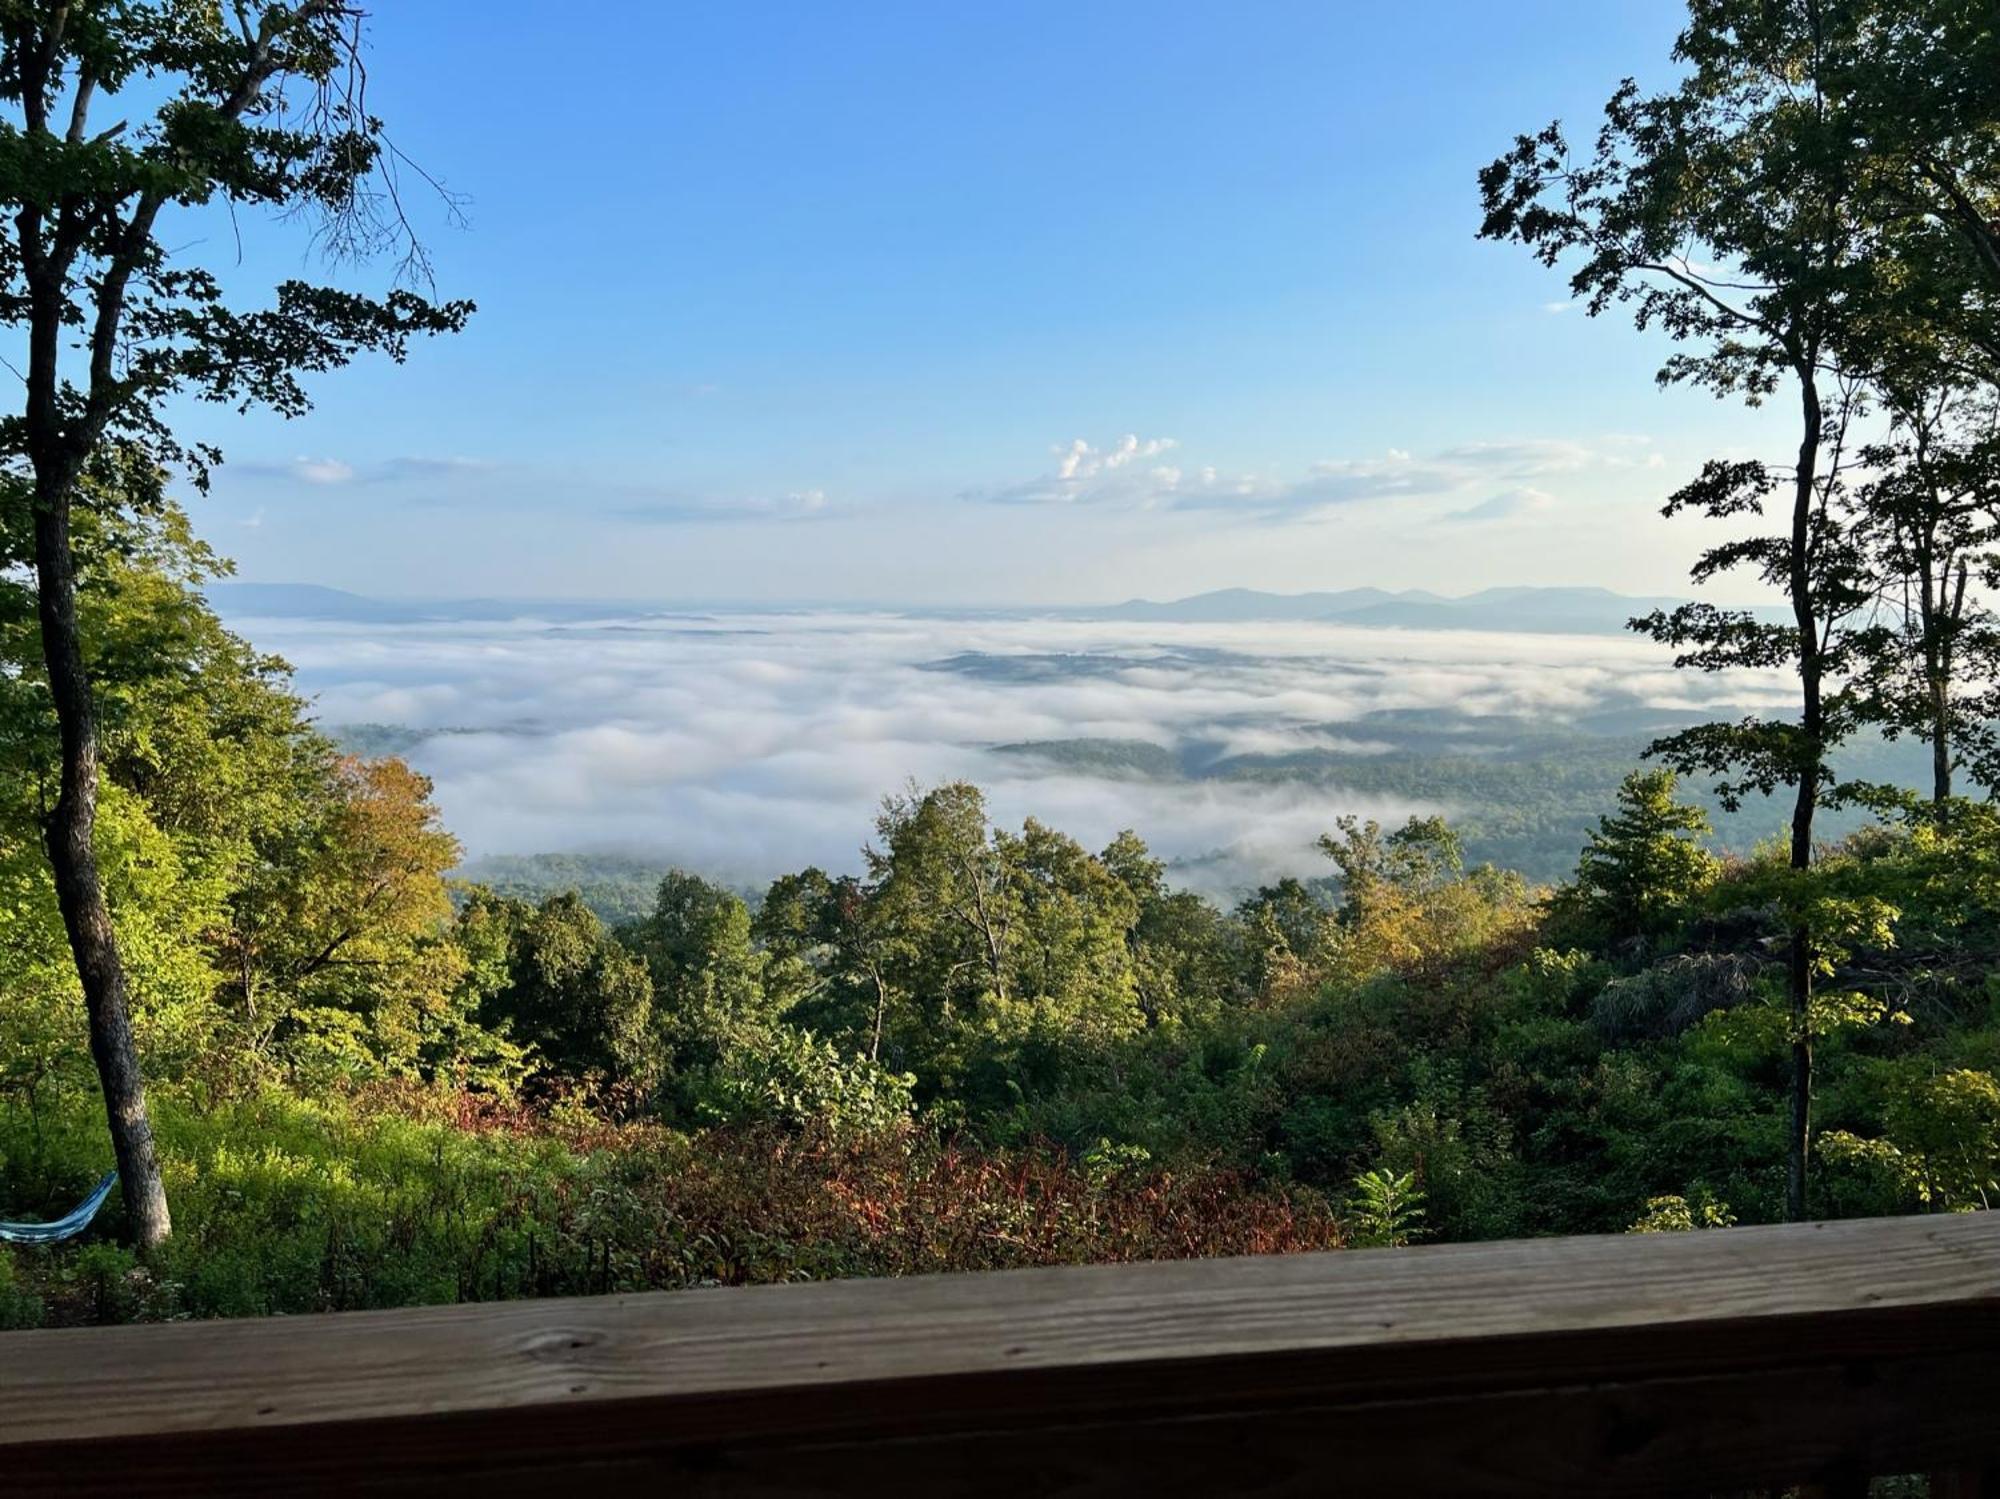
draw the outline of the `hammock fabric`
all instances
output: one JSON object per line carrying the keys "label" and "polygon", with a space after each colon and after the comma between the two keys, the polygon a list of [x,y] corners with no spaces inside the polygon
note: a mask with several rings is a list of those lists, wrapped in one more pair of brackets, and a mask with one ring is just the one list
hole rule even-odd
{"label": "hammock fabric", "polygon": [[117,1179],[117,1173],[113,1171],[105,1175],[85,1201],[64,1218],[48,1223],[18,1223],[0,1222],[0,1241],[31,1244],[60,1242],[78,1235],[88,1227],[106,1200]]}

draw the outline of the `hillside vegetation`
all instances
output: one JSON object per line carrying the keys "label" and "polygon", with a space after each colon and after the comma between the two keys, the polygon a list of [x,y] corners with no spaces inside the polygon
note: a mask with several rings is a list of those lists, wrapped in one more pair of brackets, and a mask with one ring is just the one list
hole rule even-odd
{"label": "hillside vegetation", "polygon": [[[1758,1220],[1783,1216],[1788,1028],[1784,940],[1801,894],[1780,850],[1725,862],[1703,849],[1704,814],[1678,802],[1670,772],[1635,774],[1559,890],[1465,860],[1442,821],[1328,829],[1326,880],[1275,884],[1228,908],[1173,888],[1136,834],[1091,851],[1048,826],[992,827],[975,787],[948,784],[886,801],[860,875],[788,874],[753,904],[691,873],[670,873],[636,919],[609,926],[573,893],[531,900],[448,878],[459,850],[402,762],[349,756],[310,725],[284,671],[218,626],[193,586],[207,560],[173,516],[106,548],[91,576],[89,626],[107,692],[106,856],[179,1228],[144,1264],[120,1247],[116,1200],[93,1243],[8,1256],[4,1314],[11,1322],[252,1313],[620,1288]],[[1985,804],[1960,804],[1943,830],[1925,807],[1823,849],[1810,898],[1830,983],[1812,1019],[1819,1045],[1815,1209],[1849,1214],[1982,1206],[2000,1173],[2000,825]],[[6,674],[7,831],[0,845],[0,1184],[14,1216],[60,1210],[102,1172],[106,1152],[82,1009],[34,828],[48,741],[31,674]],[[30,637],[18,608],[5,640],[19,662]]]}
{"label": "hillside vegetation", "polygon": [[[335,1],[77,6],[20,0],[0,28],[0,273],[23,392],[0,426],[0,1189],[10,1218],[61,1211],[116,1161],[121,1190],[88,1240],[0,1258],[4,1324],[246,1314],[635,1287],[1608,1230],[1721,1231],[1739,1221],[1990,1208],[2000,1174],[2000,298],[2000,31],[1992,7],[1955,0],[1690,0],[1665,89],[1619,86],[1583,135],[1554,122],[1518,135],[1477,177],[1479,235],[1562,272],[1580,317],[1626,316],[1665,351],[1658,382],[1764,408],[1770,455],[1726,451],[1683,476],[1663,513],[1694,518],[1692,583],[1742,582],[1771,609],[1665,601],[1632,624],[1690,674],[1765,683],[1767,711],[1723,721],[1634,724],[1543,796],[1507,757],[1365,758],[1388,789],[1481,799],[1480,848],[1529,850],[1543,882],[1480,859],[1443,818],[1314,828],[1327,872],[1216,903],[1176,886],[1136,832],[1093,850],[1041,821],[997,827],[974,785],[914,786],[885,800],[856,872],[789,872],[752,901],[691,871],[589,892],[454,882],[462,851],[388,729],[343,746],[310,722],[285,666],[221,626],[203,592],[224,570],[172,496],[205,488],[218,453],[168,422],[198,403],[302,415],[308,378],[464,329],[473,305],[435,298],[403,197],[426,184],[368,107],[365,16]],[[227,276],[200,261],[238,209],[267,209],[346,261],[388,257],[382,293],[292,279],[239,303],[252,255]],[[1117,667],[1109,659],[964,655],[933,667],[1018,682]],[[1512,592],[1459,602],[1373,596],[1361,618],[1384,624],[1525,607]],[[1706,806],[1783,808],[1776,842],[1718,855]],[[1874,744],[1921,747],[1921,793],[1875,771]],[[1538,628],[1603,619],[1588,589]],[[1228,594],[1198,607],[1230,617],[1261,602]],[[1597,816],[1579,848],[1576,797]]]}

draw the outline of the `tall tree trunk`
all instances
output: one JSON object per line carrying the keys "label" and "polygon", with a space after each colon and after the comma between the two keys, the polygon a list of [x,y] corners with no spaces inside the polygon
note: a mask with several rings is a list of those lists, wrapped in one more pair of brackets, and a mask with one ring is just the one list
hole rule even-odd
{"label": "tall tree trunk", "polygon": [[[1931,691],[1934,817],[1940,833],[1948,826],[1950,800],[1953,794],[1952,719],[1951,689],[1957,631],[1964,616],[1964,604],[1968,581],[1968,564],[1962,560],[1958,563],[1955,590],[1948,566],[1936,603],[1934,616],[1925,620],[1925,633],[1931,644]],[[1926,606],[1930,610],[1930,587],[1927,579],[1925,588]]]}
{"label": "tall tree trunk", "polygon": [[879,1062],[888,996],[885,980],[879,968],[870,968],[876,996],[868,1057],[871,1062]]}
{"label": "tall tree trunk", "polygon": [[1941,679],[1933,688],[1933,724],[1932,745],[1933,777],[1933,803],[1937,823],[1941,829],[1946,822],[1948,805],[1953,791],[1953,769],[1951,752],[1948,695],[1944,683]]}
{"label": "tall tree trunk", "polygon": [[46,667],[60,731],[61,789],[45,832],[58,900],[84,994],[93,1056],[100,1076],[116,1160],[135,1239],[142,1248],[152,1248],[170,1236],[171,1221],[147,1111],[144,1089],[131,1027],[125,975],[96,860],[94,842],[99,772],[94,700],[83,657],[69,521],[69,482],[38,482],[35,511],[35,551],[40,629]]}
{"label": "tall tree trunk", "polygon": [[[1812,360],[1804,360],[1800,367],[1802,431],[1795,481],[1789,585],[1799,639],[1802,750],[1791,829],[1790,867],[1798,872],[1810,868],[1813,850],[1813,826],[1824,754],[1823,671],[1810,554],[1817,471],[1824,419]],[[1793,1036],[1793,1060],[1787,1155],[1787,1218],[1794,1222],[1806,1219],[1814,1052],[1808,1026],[1813,989],[1814,954],[1809,929],[1795,924],[1789,943],[1788,986]]]}

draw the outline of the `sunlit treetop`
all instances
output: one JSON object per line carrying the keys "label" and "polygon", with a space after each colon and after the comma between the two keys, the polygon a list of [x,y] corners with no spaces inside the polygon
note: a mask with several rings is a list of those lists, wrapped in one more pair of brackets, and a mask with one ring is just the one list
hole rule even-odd
{"label": "sunlit treetop", "polygon": [[[340,0],[305,0],[288,5],[13,0],[0,6],[0,197],[8,228],[0,237],[0,313],[33,331],[26,412],[0,419],[0,448],[58,474],[78,471],[106,437],[135,443],[159,463],[186,464],[200,483],[217,453],[178,442],[159,417],[159,402],[178,391],[245,408],[262,405],[293,416],[309,406],[302,376],[335,368],[370,350],[401,360],[412,336],[457,330],[472,306],[429,297],[428,265],[405,216],[400,183],[410,172],[368,106],[360,8]],[[267,306],[231,306],[211,269],[184,261],[159,233],[166,210],[222,205],[300,219],[332,259],[393,258],[396,284],[379,298],[295,279],[281,283]]]}

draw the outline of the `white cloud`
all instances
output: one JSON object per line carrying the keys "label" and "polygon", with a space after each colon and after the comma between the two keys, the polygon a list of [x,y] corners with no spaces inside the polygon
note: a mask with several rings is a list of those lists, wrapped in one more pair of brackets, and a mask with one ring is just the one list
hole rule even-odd
{"label": "white cloud", "polygon": [[1468,443],[1445,450],[1440,456],[1444,461],[1463,466],[1466,470],[1514,477],[1528,477],[1577,472],[1599,463],[1615,462],[1611,456],[1583,442],[1559,439],[1525,439]]}
{"label": "white cloud", "polygon": [[1547,511],[1555,505],[1554,497],[1541,489],[1523,486],[1502,492],[1468,508],[1451,512],[1445,519],[1461,522],[1487,522],[1517,519]]}
{"label": "white cloud", "polygon": [[1171,439],[1141,440],[1130,435],[1101,450],[1080,439],[1056,449],[1059,462],[1054,472],[1003,488],[965,491],[961,498],[995,503],[1124,506],[1131,508],[1222,509],[1259,516],[1308,514],[1355,500],[1390,495],[1440,492],[1453,486],[1455,474],[1415,462],[1407,452],[1393,449],[1380,458],[1326,461],[1311,465],[1303,475],[1289,478],[1251,472],[1229,473],[1210,463],[1192,468],[1177,464],[1138,465],[1178,445]]}
{"label": "white cloud", "polygon": [[1136,509],[1225,510],[1258,519],[1307,519],[1327,515],[1356,502],[1387,499],[1466,499],[1500,480],[1522,487],[1532,479],[1659,466],[1663,461],[1657,453],[1634,454],[1633,448],[1648,441],[1623,435],[1596,442],[1543,438],[1473,442],[1446,448],[1422,460],[1405,449],[1391,448],[1376,456],[1322,460],[1293,475],[1227,471],[1215,465],[1145,464],[1141,462],[1178,445],[1171,439],[1142,440],[1130,434],[1100,449],[1082,438],[1054,448],[1058,463],[1051,472],[1009,486],[965,491],[960,498],[994,503],[1121,507]]}
{"label": "white cloud", "polygon": [[[1640,639],[1369,630],[1327,624],[1191,626],[1073,620],[822,614],[621,615],[596,621],[372,625],[255,621],[256,644],[293,660],[325,723],[386,722],[466,731],[429,738],[412,755],[471,854],[624,849],[750,882],[810,863],[853,870],[880,797],[905,782],[967,777],[987,789],[997,818],[1012,825],[1033,813],[1096,848],[1129,825],[1169,858],[1209,860],[1203,879],[1220,890],[1324,867],[1312,841],[1344,812],[1394,819],[1431,808],[1314,783],[1109,778],[994,749],[1000,743],[1089,737],[1206,748],[1211,755],[1377,750],[1366,716],[1377,710],[1425,709],[1562,718],[1617,701],[1758,705],[1786,701],[1781,680],[1687,678],[1658,646]],[[937,670],[933,664],[967,651],[1008,670]]]}
{"label": "white cloud", "polygon": [[1182,481],[1182,470],[1172,465],[1158,465],[1142,471],[1133,465],[1162,455],[1178,446],[1175,438],[1144,438],[1128,433],[1101,448],[1080,437],[1050,448],[1056,461],[1053,470],[1034,479],[995,490],[968,491],[964,497],[1004,503],[1057,505],[1099,502],[1112,496],[1143,505],[1156,492],[1171,490]]}
{"label": "white cloud", "polygon": [[302,456],[295,459],[290,466],[291,474],[305,483],[316,485],[334,485],[352,482],[356,476],[355,468],[340,460],[329,457],[310,457]]}
{"label": "white cloud", "polygon": [[1152,458],[1179,445],[1174,438],[1139,439],[1135,434],[1127,434],[1105,449],[1095,448],[1084,439],[1078,438],[1054,449],[1059,459],[1057,477],[1064,481],[1083,481],[1125,466],[1137,459]]}
{"label": "white cloud", "polygon": [[[486,512],[536,510],[547,508],[553,496],[575,495],[578,506],[613,521],[702,524],[795,520],[829,516],[840,510],[823,487],[807,486],[765,494],[716,493],[659,484],[612,480],[584,484],[574,473],[551,474],[532,466],[461,456],[403,455],[357,465],[333,458],[301,458],[280,464],[252,462],[234,465],[225,477],[244,475],[320,486],[353,485],[394,491],[397,503],[444,507],[476,503]],[[1134,453],[1118,448],[1097,458],[1112,468],[1130,460]]]}
{"label": "white cloud", "polygon": [[292,480],[317,487],[358,483],[377,484],[405,481],[441,481],[492,473],[497,466],[484,460],[459,456],[440,457],[417,455],[396,456],[359,465],[330,456],[301,456],[285,462],[252,461],[231,465],[224,473]]}
{"label": "white cloud", "polygon": [[1598,440],[1611,451],[1605,459],[1614,466],[1636,466],[1648,469],[1660,469],[1666,466],[1666,457],[1656,449],[1654,439],[1647,435],[1626,433],[1609,433]]}

